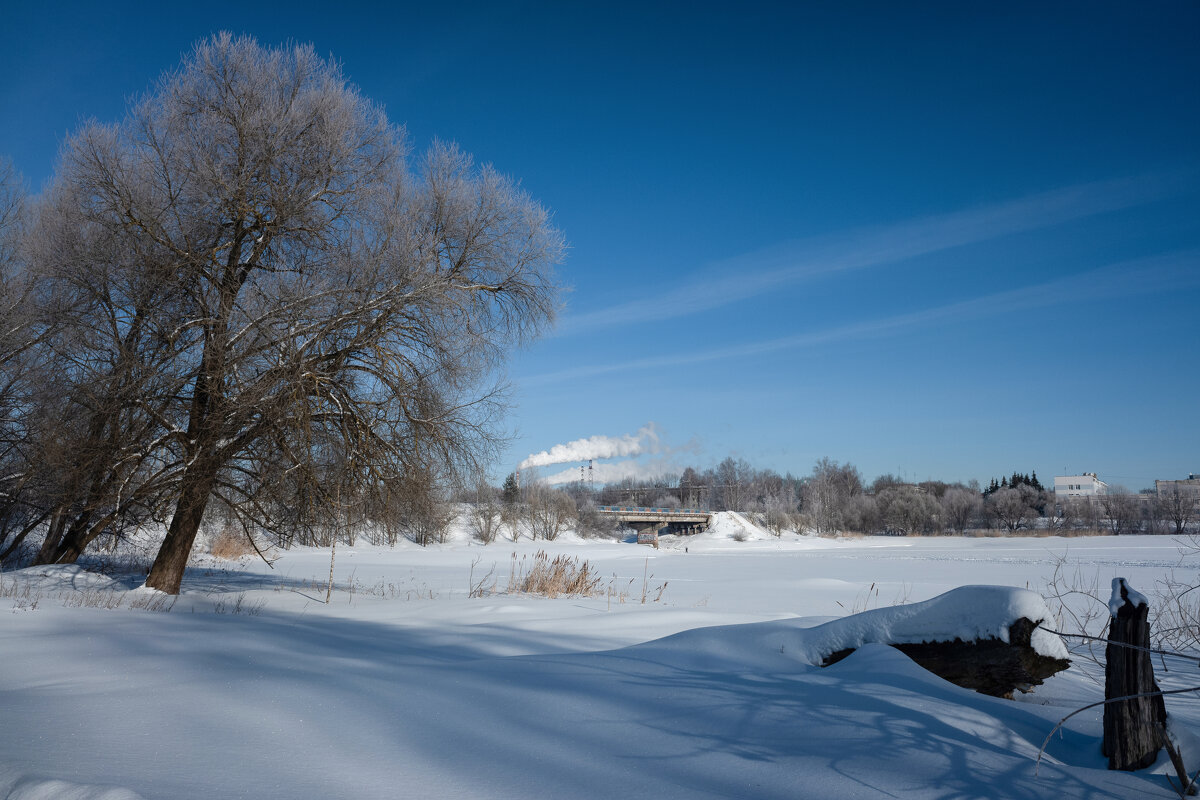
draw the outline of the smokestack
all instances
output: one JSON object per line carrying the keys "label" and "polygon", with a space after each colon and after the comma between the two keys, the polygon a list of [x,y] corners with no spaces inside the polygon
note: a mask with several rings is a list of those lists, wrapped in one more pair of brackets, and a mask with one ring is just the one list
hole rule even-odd
{"label": "smokestack", "polygon": [[651,422],[641,428],[634,434],[627,434],[617,437],[598,435],[556,445],[548,450],[531,455],[521,462],[520,467],[537,467],[565,463],[617,457],[631,457],[659,451],[659,440],[655,425]]}

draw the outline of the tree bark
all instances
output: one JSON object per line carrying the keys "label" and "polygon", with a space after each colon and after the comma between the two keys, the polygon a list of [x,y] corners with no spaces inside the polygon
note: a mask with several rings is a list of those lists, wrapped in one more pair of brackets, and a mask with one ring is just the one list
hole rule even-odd
{"label": "tree bark", "polygon": [[1154,677],[1149,649],[1148,607],[1141,596],[1135,594],[1136,604],[1130,599],[1130,589],[1123,578],[1116,578],[1110,609],[1118,600],[1122,603],[1111,618],[1106,655],[1106,676],[1105,695],[1106,701],[1103,718],[1103,754],[1109,758],[1109,770],[1131,771],[1148,767],[1156,761],[1161,745],[1160,732],[1164,729],[1166,714],[1162,695],[1157,695],[1121,700],[1115,699],[1160,692]]}
{"label": "tree bark", "polygon": [[179,594],[182,579],[207,503],[215,482],[217,470],[215,466],[197,474],[186,475],[182,484],[179,499],[166,536],[160,548],[146,580],[146,586],[171,594]]}
{"label": "tree bark", "polygon": [[90,536],[86,534],[92,514],[84,513],[74,519],[71,526],[56,544],[52,553],[44,563],[63,564],[70,564],[76,562],[88,543],[95,538],[98,532]]}
{"label": "tree bark", "polygon": [[53,557],[64,535],[68,517],[65,511],[60,509],[52,515],[46,536],[33,563],[37,565],[55,563]]}

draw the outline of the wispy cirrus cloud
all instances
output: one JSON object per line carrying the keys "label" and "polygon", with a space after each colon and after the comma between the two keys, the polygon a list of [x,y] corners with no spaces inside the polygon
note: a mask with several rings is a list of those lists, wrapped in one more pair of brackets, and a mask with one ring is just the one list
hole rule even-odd
{"label": "wispy cirrus cloud", "polygon": [[869,268],[1023,232],[1053,227],[1075,220],[1143,205],[1194,189],[1196,169],[1188,168],[1175,171],[1086,183],[987,206],[911,220],[898,224],[846,231],[829,236],[787,243],[709,265],[688,283],[656,295],[592,311],[565,315],[555,334],[572,335],[650,318],[661,320],[704,312],[825,274]]}
{"label": "wispy cirrus cloud", "polygon": [[1080,303],[1134,294],[1146,294],[1200,285],[1200,250],[1192,249],[1114,264],[1061,279],[902,314],[771,339],[697,351],[642,358],[616,363],[588,365],[518,379],[523,386],[534,386],[621,372],[691,365],[725,359],[749,357],[777,351],[805,348],[847,340],[869,338],[895,334],[905,330],[971,319],[1009,314],[1068,303]]}

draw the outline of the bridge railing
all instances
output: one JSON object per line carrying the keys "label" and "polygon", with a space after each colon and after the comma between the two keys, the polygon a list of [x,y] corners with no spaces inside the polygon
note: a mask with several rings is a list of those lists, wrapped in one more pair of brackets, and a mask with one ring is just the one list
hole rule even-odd
{"label": "bridge railing", "polygon": [[657,507],[645,507],[611,506],[602,505],[596,507],[597,511],[616,513],[647,513],[670,514],[687,514],[692,515],[707,514],[711,514],[711,511],[703,509],[679,508]]}

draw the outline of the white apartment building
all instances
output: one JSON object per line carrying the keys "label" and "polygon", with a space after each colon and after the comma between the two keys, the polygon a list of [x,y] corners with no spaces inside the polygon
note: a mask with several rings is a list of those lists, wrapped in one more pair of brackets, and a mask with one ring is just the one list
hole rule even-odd
{"label": "white apartment building", "polygon": [[1080,475],[1060,476],[1054,476],[1054,491],[1057,498],[1078,497],[1091,497],[1106,494],[1109,485],[1099,480],[1095,473],[1085,473]]}
{"label": "white apartment building", "polygon": [[1192,473],[1186,480],[1155,480],[1156,492],[1160,497],[1177,492],[1185,496],[1189,495],[1200,499],[1200,475]]}

